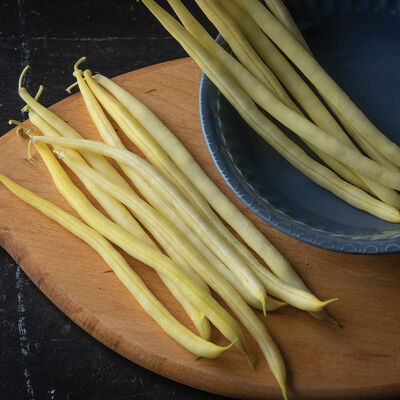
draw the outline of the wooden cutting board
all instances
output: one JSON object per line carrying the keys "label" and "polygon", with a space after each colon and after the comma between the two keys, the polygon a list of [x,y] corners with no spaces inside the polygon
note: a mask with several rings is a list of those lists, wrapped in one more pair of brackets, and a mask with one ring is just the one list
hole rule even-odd
{"label": "wooden cutting board", "polygon": [[[287,307],[268,315],[266,324],[279,346],[287,365],[289,397],[293,399],[351,399],[394,397],[400,396],[400,254],[373,256],[340,254],[312,247],[286,236],[264,223],[247,210],[228,189],[220,177],[207,151],[201,132],[198,111],[198,90],[201,72],[189,58],[152,66],[120,76],[114,80],[149,106],[172,129],[207,172],[236,204],[265,234],[289,260],[317,295],[324,299],[338,296],[341,300],[328,307],[333,316],[343,324],[342,329],[318,321],[303,312]],[[208,391],[236,398],[265,399],[280,398],[280,391],[254,341],[247,335],[250,351],[256,362],[256,370],[251,370],[242,356],[234,349],[224,354],[220,359],[195,361],[193,356],[168,337],[143,311],[98,255],[85,244],[68,232],[0,187],[0,243],[48,298],[76,323],[104,344],[130,360],[171,379]],[[14,130],[0,138],[0,171],[30,190],[75,214],[57,192],[41,160],[27,160],[27,141],[16,136]],[[95,139],[98,135],[86,112],[80,94],[74,94],[50,108],[88,138]],[[192,328],[191,323],[156,275],[147,267],[127,256],[128,261],[154,292],[180,320]],[[214,331],[212,339],[219,343],[225,343],[220,335]]]}

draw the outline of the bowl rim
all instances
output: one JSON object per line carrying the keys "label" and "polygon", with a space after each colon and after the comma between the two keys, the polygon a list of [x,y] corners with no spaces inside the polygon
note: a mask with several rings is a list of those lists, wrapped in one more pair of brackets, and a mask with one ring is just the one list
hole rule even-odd
{"label": "bowl rim", "polygon": [[[351,235],[337,234],[308,226],[302,222],[293,220],[292,224],[278,216],[276,211],[283,212],[272,205],[264,198],[257,197],[248,189],[249,184],[238,179],[231,170],[232,166],[221,152],[215,119],[210,108],[209,91],[214,83],[202,72],[199,91],[199,114],[203,136],[209,153],[219,173],[236,197],[249,209],[265,222],[287,235],[306,243],[323,249],[352,254],[387,254],[400,252],[400,233],[393,238],[372,237],[368,238]],[[224,42],[220,34],[216,39],[219,43]],[[256,206],[261,200],[263,204],[261,208]],[[261,213],[262,209],[266,209],[267,213]]]}

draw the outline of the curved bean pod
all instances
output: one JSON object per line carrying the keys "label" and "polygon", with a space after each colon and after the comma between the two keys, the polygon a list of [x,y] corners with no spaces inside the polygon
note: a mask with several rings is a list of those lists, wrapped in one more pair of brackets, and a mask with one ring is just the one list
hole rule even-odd
{"label": "curved bean pod", "polygon": [[[321,186],[331,191],[352,205],[391,222],[400,222],[400,215],[398,210],[379,201],[357,188],[340,179],[334,173],[311,158],[298,146],[290,140],[268,119],[260,112],[247,94],[241,89],[228,71],[191,35],[173,18],[161,8],[154,7],[157,11],[157,17],[193,58],[241,115],[247,123],[293,165]],[[145,5],[150,1],[145,0]]]}
{"label": "curved bean pod", "polygon": [[[159,191],[172,203],[181,201],[179,194],[171,183],[162,176],[157,170],[147,163],[137,155],[126,150],[114,148],[103,143],[84,139],[76,139],[41,137],[36,136],[31,139],[34,144],[40,143],[55,144],[60,144],[65,147],[88,150],[110,157],[133,168],[137,174],[142,174],[143,178],[147,180],[152,180],[156,184]],[[286,284],[266,269],[263,269],[260,278],[264,280],[270,293],[295,306],[306,311],[320,311],[323,307],[336,299],[328,300],[324,302],[317,299],[308,293],[294,288]],[[140,208],[148,208],[147,203],[141,201],[138,195],[134,197],[122,187],[108,179],[90,167],[76,166],[74,167],[109,192],[114,194],[121,202],[125,204],[132,210],[136,211]],[[180,241],[198,258],[202,257],[193,246],[186,241],[184,237],[180,237]],[[170,232],[174,232],[173,236],[177,237],[181,236],[167,220],[162,220],[162,226],[167,227]],[[65,162],[70,166],[70,158],[65,155],[60,155]],[[166,236],[171,234],[165,229]],[[161,215],[157,218],[161,221]]]}
{"label": "curved bean pod", "polygon": [[[242,245],[235,238],[212,211],[206,201],[186,176],[167,155],[163,149],[145,129],[139,122],[135,121],[128,111],[107,93],[91,76],[90,71],[85,71],[84,75],[89,86],[94,93],[113,118],[133,142],[137,145],[150,161],[169,177],[175,183],[177,187],[186,197],[180,196],[182,207],[177,208],[178,213],[186,220],[188,225],[195,231],[200,240],[213,251],[219,259],[229,267],[232,272],[248,290],[248,296],[255,296],[255,301],[259,301],[264,309],[267,295],[264,287],[250,267],[249,260],[253,261],[251,253]],[[120,148],[124,148],[120,140],[113,140],[113,135],[109,134],[108,142]],[[130,175],[128,170],[128,175],[134,183],[136,174]],[[184,212],[187,208],[191,210],[185,214]],[[253,257],[255,264],[258,261]],[[107,133],[103,132],[105,138]],[[240,254],[235,252],[236,248]]]}
{"label": "curved bean pod", "polygon": [[[93,206],[83,193],[76,187],[57,161],[51,151],[44,144],[37,144],[36,147],[47,167],[57,188],[67,201],[90,226],[135,258],[162,274],[168,277],[195,306],[202,310],[209,320],[219,329],[222,334],[232,342],[236,340],[235,345],[247,356],[243,335],[237,322],[219,304],[202,285],[201,285],[189,274],[185,270],[159,251],[139,241],[132,235],[124,229],[107,218]],[[35,136],[31,140],[38,138],[52,140],[76,140],[78,139],[55,138],[47,138]]]}
{"label": "curved bean pod", "polygon": [[234,0],[251,16],[265,33],[286,55],[312,83],[327,102],[338,111],[339,115],[346,121],[351,121],[353,126],[360,135],[364,137],[370,143],[374,143],[379,150],[385,157],[396,165],[400,167],[400,150],[399,146],[388,138],[373,125],[365,115],[351,100],[348,96],[324,70],[315,59],[267,9],[257,0]]}
{"label": "curved bean pod", "polygon": [[[107,193],[84,176],[79,176],[82,182],[111,218],[115,222],[132,234],[136,238],[144,243],[157,249],[155,244],[146,233],[125,207],[111,195]],[[170,280],[161,274],[160,277],[164,283],[184,309],[200,333],[204,338],[209,339],[211,331],[207,318],[205,319],[203,313],[191,304],[188,300]],[[32,123],[46,136],[61,137],[60,133],[44,121],[38,114],[31,110],[29,114]],[[85,161],[77,151],[69,149],[65,151],[73,156],[76,162],[87,166]],[[201,279],[186,265],[186,270],[199,279]],[[176,254],[170,255],[179,265]],[[171,253],[174,249],[169,249]]]}
{"label": "curved bean pod", "polygon": [[97,252],[115,273],[118,278],[121,282],[129,291],[142,307],[156,322],[166,333],[189,351],[201,357],[215,358],[231,347],[231,345],[224,347],[218,346],[194,334],[176,319],[151,292],[140,278],[132,269],[125,260],[104,237],[75,217],[67,213],[50,202],[38,196],[26,189],[15,183],[5,176],[0,173],[0,181],[12,192],[22,200],[38,210],[48,217],[55,221],[85,242]]}

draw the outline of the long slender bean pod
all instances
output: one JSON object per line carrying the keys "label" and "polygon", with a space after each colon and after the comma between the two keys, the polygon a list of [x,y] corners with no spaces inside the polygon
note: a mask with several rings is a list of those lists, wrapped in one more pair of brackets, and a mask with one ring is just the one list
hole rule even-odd
{"label": "long slender bean pod", "polygon": [[[257,97],[257,102],[262,101],[263,106],[271,115],[298,135],[304,140],[312,144],[332,157],[355,170],[392,188],[396,189],[400,189],[400,177],[392,171],[361,154],[358,150],[327,133],[309,120],[288,107],[276,98],[273,93],[264,86],[260,85],[259,91],[251,95],[256,96],[262,91],[262,96]],[[222,28],[224,19],[220,18],[218,24],[218,28]],[[210,19],[216,14],[209,15]],[[226,19],[226,12],[223,18]],[[230,36],[226,36],[228,41]],[[207,0],[201,0],[202,3]]]}
{"label": "long slender bean pod", "polygon": [[278,98],[289,107],[297,111],[297,107],[286,93],[279,81],[268,67],[263,62],[257,53],[249,44],[247,39],[237,27],[232,18],[226,15],[221,19],[219,14],[220,6],[218,2],[214,0],[196,0],[197,4],[209,19],[217,28],[229,45],[242,64],[265,86]]}
{"label": "long slender bean pod", "polygon": [[[329,300],[325,302],[315,301],[313,297],[310,296],[306,293],[292,288],[281,281],[265,269],[265,275],[261,275],[266,281],[267,289],[274,295],[301,309],[305,309],[308,311],[319,311],[323,306],[328,304],[335,299]],[[129,194],[125,192],[123,188],[121,188],[104,178],[102,178],[100,174],[89,167],[78,166],[76,169],[91,179],[97,184],[101,183],[104,188],[111,193],[111,192],[122,202],[128,206],[132,210],[137,207],[133,199],[129,197]],[[65,160],[68,157],[64,157]],[[67,160],[67,164],[70,165]],[[165,234],[168,235],[167,231]]]}
{"label": "long slender bean pod", "polygon": [[[42,105],[32,97],[26,89],[27,88],[22,87],[22,79],[27,69],[25,68],[20,77],[18,92],[20,96],[33,111],[34,111],[51,126],[65,137],[74,138],[82,138],[82,136],[73,128],[54,113]],[[118,182],[122,185],[129,187],[129,185],[108,161],[98,155],[87,153],[89,154],[81,154],[91,166],[102,173],[109,178]]]}
{"label": "long slender bean pod", "polygon": [[[248,303],[257,308],[262,309],[261,302],[247,291],[241,280],[237,279],[221,261],[199,240],[180,218],[176,211],[167,201],[163,199],[161,193],[154,194],[154,188],[150,187],[150,183],[144,180],[140,175],[130,168],[121,163],[121,167],[127,176],[133,181],[135,185],[150,204],[161,213],[170,221],[174,223],[177,227],[218,271],[238,290]],[[119,139],[114,129],[107,119],[97,102],[88,92],[88,88],[84,84],[80,70],[75,70],[74,75],[76,76],[88,109],[93,121],[105,142],[118,148],[125,148]],[[266,311],[272,311],[286,304],[267,297],[266,298]]]}
{"label": "long slender bean pod", "polygon": [[205,72],[242,116],[249,125],[266,140],[282,155],[297,168],[323,187],[331,191],[354,206],[379,217],[393,222],[400,221],[400,217],[397,210],[375,199],[359,189],[338,178],[334,173],[314,160],[290,140],[270,121],[259,111],[247,94],[243,91],[225,68],[207,52],[205,48],[172,17],[153,2],[145,0],[144,3],[151,6],[151,12],[156,12],[159,19]]}
{"label": "long slender bean pod", "polygon": [[62,226],[85,242],[97,252],[115,273],[118,278],[121,282],[129,291],[142,307],[156,322],[166,333],[189,351],[201,357],[215,358],[228,349],[232,344],[226,347],[218,346],[194,334],[176,319],[151,292],[137,274],[130,267],[125,260],[104,237],[75,217],[67,213],[50,202],[38,196],[17,184],[12,181],[4,175],[0,173],[0,180],[6,187],[23,201],[35,208]]}
{"label": "long slender bean pod", "polygon": [[[320,106],[321,122],[333,122],[337,130],[341,137],[348,139],[330,114],[315,95],[282,54],[261,31],[257,24],[247,14],[243,9],[239,9],[235,3],[230,2],[229,7],[225,7],[228,12],[236,14],[235,20],[242,28],[254,47],[260,55],[262,59],[266,62],[312,118],[312,114],[307,110],[303,103],[312,100]],[[368,156],[379,163],[400,173],[400,169],[387,159],[370,143],[365,138],[359,134],[350,121],[345,118],[330,104],[331,108],[338,117],[345,128],[357,143]],[[282,22],[285,26],[309,52],[309,47],[287,9],[281,0],[265,0],[265,2],[276,18]],[[382,190],[379,186],[373,192],[382,200],[398,208],[399,199],[392,193],[386,195],[386,201],[382,196]],[[303,96],[303,101],[296,96],[296,90],[302,98]],[[321,125],[313,118],[314,122],[323,129],[325,128]],[[278,62],[279,64],[275,69],[273,64]],[[290,90],[290,86],[294,87],[294,92]],[[390,197],[394,198],[394,202],[391,203]],[[290,81],[286,84],[289,77]],[[378,183],[372,182],[373,185]],[[296,30],[299,36],[295,33]],[[328,128],[326,130],[330,132]]]}
{"label": "long slender bean pod", "polygon": [[[89,180],[85,179],[83,182],[85,186],[95,199],[96,199],[112,220],[120,225],[138,239],[151,246],[154,246],[154,243],[141,227],[128,210],[117,200],[99,187],[95,185]],[[53,137],[63,137],[60,133],[46,122],[42,117],[32,110],[29,113],[29,117],[32,123],[44,136]],[[70,149],[65,149],[56,146],[55,150],[63,150],[74,156],[77,162],[86,164],[86,161],[81,157],[77,151]]]}
{"label": "long slender bean pod", "polygon": [[[246,92],[248,82],[250,81],[250,86],[256,86],[258,91],[263,84],[245,68],[229,55],[214,41],[208,33],[189,12],[184,6],[180,0],[167,0],[187,30],[194,35],[207,50],[218,58],[226,67],[231,65],[232,63],[237,64],[237,68],[230,69],[241,86]],[[255,23],[245,19],[250,19],[234,2],[228,1],[219,1],[219,7],[217,11],[221,14],[219,19],[214,22],[218,30],[227,19],[226,14],[229,12],[236,21],[229,21],[229,28],[237,24],[236,30],[242,29],[250,43],[253,42],[256,35],[258,42],[265,39],[268,40]],[[364,188],[363,181],[356,176],[356,174],[334,159],[314,146],[310,142],[306,142],[308,146],[325,162],[336,172],[345,179],[359,187]],[[260,55],[263,55],[253,43],[251,43]],[[327,111],[328,116],[332,119],[339,129],[340,128]],[[270,43],[277,52],[284,58],[275,47],[272,43]],[[252,95],[253,90],[249,89],[247,94]],[[310,89],[312,95],[319,101],[312,91]],[[243,24],[249,29],[243,29]],[[309,98],[308,92],[305,98]],[[301,113],[299,109],[296,110]]]}
{"label": "long slender bean pod", "polygon": [[370,143],[374,143],[376,147],[388,160],[392,161],[395,165],[400,166],[400,150],[399,146],[388,138],[373,125],[365,115],[351,100],[348,96],[324,70],[315,59],[269,11],[257,0],[235,0],[256,22],[265,33],[272,40],[312,83],[327,102],[337,110],[339,116],[345,121],[351,121],[354,129]]}
{"label": "long slender bean pod", "polygon": [[[178,211],[196,233],[198,237],[225,263],[238,278],[242,280],[243,284],[248,287],[249,293],[252,293],[260,302],[264,308],[266,295],[265,289],[254,273],[240,256],[235,251],[218,231],[214,229],[212,225],[208,219],[204,218],[204,216],[174,184],[174,192],[178,194],[180,207],[176,207]],[[119,120],[117,115],[112,114],[112,109],[108,108],[112,116],[117,119],[124,131],[130,128],[125,126],[123,121]],[[124,148],[119,138],[116,140],[109,136],[109,141],[113,140],[120,148]],[[127,171],[134,183],[136,174],[131,174]],[[87,81],[90,85],[90,76],[86,74]],[[161,176],[158,171],[152,168],[157,175]],[[162,149],[157,143],[157,147],[166,155]],[[177,166],[171,162],[174,166],[176,170],[179,170]],[[163,182],[168,182],[164,177]],[[184,175],[179,171],[181,176],[185,176]],[[151,161],[157,161],[157,156],[156,159]],[[90,86],[91,89],[95,87]],[[144,166],[144,159],[142,163]],[[155,141],[151,138],[154,143]]]}
{"label": "long slender bean pod", "polygon": [[[331,103],[330,106],[334,112],[338,117],[343,125],[357,143],[370,158],[391,169],[397,170],[399,173],[399,168],[389,160],[382,155],[375,147],[362,136],[359,133],[356,128],[352,125],[350,120],[346,119],[335,108]],[[311,52],[302,34],[295,23],[289,12],[281,0],[265,0],[265,2],[274,15],[295,37],[311,55]]]}
{"label": "long slender bean pod", "polygon": [[[248,306],[239,294],[221,275],[214,271],[211,274],[207,271],[201,270],[199,272],[207,283],[225,300],[228,305],[244,324],[255,339],[263,352],[277,380],[280,385],[285,397],[286,397],[285,385],[286,375],[283,361],[279,351],[269,334],[266,328]],[[73,139],[57,138],[41,138],[33,137],[32,140],[40,139],[53,140],[60,139],[65,142]],[[105,179],[92,168],[92,176],[98,175],[99,179]],[[213,316],[205,312],[209,319],[215,324]],[[71,188],[68,186],[68,192],[71,193]],[[237,345],[243,345],[241,341]],[[242,337],[238,334],[239,339]],[[117,244],[123,248],[121,244]],[[220,329],[219,325],[215,325]]]}
{"label": "long slender bean pod", "polygon": [[[162,274],[168,277],[195,306],[202,310],[207,317],[228,340],[233,341],[237,340],[234,344],[247,355],[242,332],[238,324],[199,283],[179,265],[159,251],[139,241],[132,235],[124,229],[107,218],[93,206],[83,193],[76,187],[57,161],[52,152],[47,147],[40,144],[35,146],[44,161],[58,190],[86,223],[105,237],[135,258]],[[54,140],[68,140],[64,138],[47,138]],[[39,137],[35,135],[32,140]]]}
{"label": "long slender bean pod", "polygon": [[[151,205],[167,218],[169,221],[173,221],[176,226],[192,243],[202,254],[225,278],[239,292],[249,305],[262,310],[262,307],[259,301],[254,301],[253,297],[248,295],[248,292],[242,284],[218,258],[200,241],[181,219],[173,207],[168,202],[164,200],[162,194],[150,183],[146,181],[138,174],[136,182],[141,193]],[[285,303],[275,300],[268,296],[266,299],[266,311],[273,311],[285,305]]]}
{"label": "long slender bean pod", "polygon": [[[84,176],[80,176],[81,181],[103,208],[110,217],[115,222],[125,229],[139,240],[152,247],[157,248],[155,244],[145,232],[125,207],[110,194],[107,193]],[[161,274],[160,277],[164,283],[184,309],[202,336],[207,339],[210,337],[211,330],[207,319],[205,319],[203,313],[191,304],[188,300],[170,280]],[[61,137],[60,133],[44,121],[38,114],[31,110],[29,114],[32,123],[46,136]],[[87,165],[84,159],[74,150],[64,150],[71,155],[77,163]],[[190,272],[193,276],[198,277],[196,273],[187,266],[185,266],[186,271]],[[181,260],[177,260],[177,254],[169,254],[179,265]],[[173,253],[173,248],[168,250]]]}
{"label": "long slender bean pod", "polygon": [[[120,162],[130,166],[143,175],[144,179],[149,180],[153,180],[162,194],[168,198],[170,202],[176,201],[180,201],[179,196],[173,185],[155,170],[152,166],[148,165],[137,155],[126,150],[118,149],[107,145],[103,143],[89,140],[81,139],[55,138],[34,136],[31,141],[34,143],[61,144],[62,146],[93,151],[99,154],[106,155]],[[308,311],[319,311],[333,300],[323,302],[306,292],[294,288],[286,284],[266,269],[263,269],[262,277],[266,282],[267,289],[274,295],[299,308]],[[92,179],[105,190],[111,193],[132,210],[144,209],[149,206],[137,196],[133,197],[129,191],[108,179],[89,167],[77,166],[75,167]],[[180,231],[176,231],[168,220],[162,220],[162,226],[166,227],[178,237]],[[185,238],[181,238],[181,242],[185,243],[185,247],[189,249],[196,254],[198,258],[202,257],[198,252]],[[63,159],[68,161],[68,157],[64,156]],[[165,234],[169,234],[166,229]],[[161,216],[157,217],[160,221]]]}
{"label": "long slender bean pod", "polygon": [[[104,83],[102,84],[105,84],[109,86],[109,89],[114,90],[115,93],[115,85],[113,88],[112,83],[113,82],[109,82],[103,77],[104,78],[99,77],[98,79]],[[357,204],[358,202],[357,200],[353,202],[353,205]],[[381,218],[388,220],[388,216],[384,217]],[[393,217],[390,217],[389,220],[393,221]],[[378,216],[376,212],[375,213],[375,214],[372,212],[375,216],[376,215]],[[380,212],[379,215],[382,215]],[[365,207],[362,209],[366,209]],[[337,192],[336,193],[337,195]]]}
{"label": "long slender bean pod", "polygon": [[[231,15],[254,47],[263,59],[271,68],[288,90],[299,103],[317,126],[334,136],[344,143],[356,148],[348,137],[320,100],[276,47],[264,34],[253,20],[248,16],[246,12],[239,8],[236,3],[228,0],[222,0],[221,3],[224,7],[225,12]],[[400,198],[399,194],[378,182],[347,168],[339,162],[317,148],[310,142],[306,141],[307,145],[330,167],[346,180],[360,188],[371,192],[384,202],[396,208],[400,209]],[[216,49],[216,44],[205,31],[196,33],[196,38],[203,38],[202,44],[207,48],[212,48],[219,59],[226,67],[230,57],[232,63],[238,63],[231,57],[221,53],[222,48]],[[243,89],[256,101],[264,96],[253,96],[255,83],[251,84],[254,78],[248,76],[249,72],[242,68],[242,75],[246,75],[240,79],[232,68],[234,75]],[[196,23],[197,32],[202,29]],[[264,108],[266,104],[258,104]]]}
{"label": "long slender bean pod", "polygon": [[176,137],[160,120],[151,110],[131,94],[103,75],[97,74],[94,78],[104,87],[108,90],[138,119],[163,147],[168,154],[187,175],[192,177],[194,183],[202,194],[218,213],[241,237],[270,267],[275,274],[287,283],[304,290],[308,290],[305,285],[289,263],[258,229],[247,219],[205,173],[193,157]]}
{"label": "long slender bean pod", "polygon": [[[167,277],[160,275],[161,279],[184,309],[202,336],[207,339],[210,337],[211,332],[211,328],[207,318],[205,318],[203,313],[194,306],[191,303]],[[82,77],[82,71],[78,69],[79,64],[85,60],[84,56],[74,65],[74,75],[77,79],[77,81],[86,104],[89,105],[88,109],[90,111],[99,109],[101,111],[94,114],[94,116],[91,114],[95,121],[100,121],[102,125],[110,122],[101,110]],[[162,238],[158,237],[158,242],[162,245],[169,256],[177,263],[198,280],[200,280],[198,276],[180,255],[178,250],[167,244]],[[141,227],[137,224],[136,231],[132,232],[128,231],[141,238],[147,238],[147,243],[156,248],[155,244],[148,236]],[[118,219],[114,221],[124,227],[126,223],[123,215],[120,215]],[[97,107],[89,107],[93,102]],[[79,178],[87,180],[87,178],[83,176]],[[131,215],[129,219],[134,219]]]}
{"label": "long slender bean pod", "polygon": [[[215,271],[210,278],[208,274],[204,274],[204,278],[223,298],[244,324],[255,339],[263,352],[278,382],[286,399],[285,381],[286,377],[284,364],[279,351],[269,334],[266,328],[247,305],[242,298],[222,277],[215,281]],[[137,249],[140,257],[148,262],[154,263],[153,260],[147,260],[147,254],[152,252],[152,248],[147,248],[144,253],[142,249]],[[214,314],[204,312],[219,329],[221,329],[216,322],[220,320],[215,321]],[[43,138],[33,137],[32,140],[38,139],[57,140],[73,140],[62,138]],[[75,189],[69,183],[66,195],[70,196]],[[163,266],[167,268],[171,267],[170,259],[168,263],[162,256]],[[236,336],[241,340],[241,332],[239,331]],[[208,301],[201,307],[208,308]],[[236,346],[243,346],[242,340]],[[50,152],[48,156],[55,160]],[[54,173],[53,179],[58,178]],[[222,325],[223,331],[227,328]],[[60,190],[65,190],[65,188],[60,187]],[[218,285],[221,280],[223,285]],[[103,229],[100,226],[95,229]],[[122,242],[119,246],[123,248],[127,246],[121,246]],[[154,268],[159,266],[155,263]],[[113,228],[118,230],[118,226]],[[60,169],[58,162],[56,164]],[[64,177],[69,179],[68,176]]]}
{"label": "long slender bean pod", "polygon": [[[250,240],[243,233],[248,233],[253,237],[264,241],[262,248],[257,248],[259,256],[264,256],[264,261],[271,264],[271,268],[279,278],[293,286],[311,293],[290,265],[256,228],[241,214],[204,173],[194,159],[190,160],[190,155],[185,148],[151,111],[134,97],[110,80],[98,74],[96,79],[115,95],[133,113],[144,123],[148,123],[154,132],[163,132],[162,136],[158,133],[158,139],[169,152],[170,156],[179,164],[185,161],[185,171],[196,177],[196,182],[204,182],[208,189],[201,188],[206,196],[210,192],[214,198],[221,198],[224,208],[218,211],[223,214],[226,209],[232,212],[228,215],[237,219],[240,224],[234,226],[250,246],[258,240]],[[237,64],[240,72],[241,66],[235,59],[226,57],[223,49],[217,45],[207,32],[184,6],[180,0],[167,0],[186,28],[213,54],[217,55],[221,62],[228,66],[230,61]],[[338,325],[324,309],[317,313],[310,313],[317,318]],[[254,77],[243,67],[242,72],[246,81]],[[259,274],[263,275],[263,270],[256,269]],[[229,3],[229,7],[235,7],[235,3]],[[237,79],[238,83],[242,82],[239,75]],[[268,257],[265,256],[265,250],[269,251]],[[180,155],[186,155],[190,162]],[[173,144],[169,148],[168,143]],[[243,231],[243,227],[248,228]],[[226,219],[227,223],[231,221]]]}
{"label": "long slender bean pod", "polygon": [[[243,260],[236,256],[236,265],[240,265],[240,270],[248,277],[242,282],[251,289],[247,281],[256,289],[248,293],[255,293],[264,308],[265,296],[264,294],[264,300],[260,294],[266,293],[253,271],[255,267],[262,268],[258,261],[245,246],[238,241],[214,213],[208,204],[205,198],[201,195],[188,178],[168,156],[158,143],[158,154],[164,153],[162,159],[149,156],[146,146],[142,150],[153,163],[161,168],[163,172],[171,170],[174,183],[181,183],[178,187],[182,190],[198,209],[196,213],[197,217],[209,225],[207,232],[214,232],[214,236],[221,245],[213,247],[214,241],[205,241],[204,243],[209,246],[220,259],[226,263],[219,255],[218,249],[226,249],[231,252],[231,246],[238,251]],[[115,104],[119,102],[104,90],[92,77],[90,71],[85,71],[84,75],[88,84],[102,104],[119,124],[122,129],[134,143],[138,145],[135,135],[140,135],[146,141],[149,135],[152,140],[147,147],[151,147],[151,143],[155,141],[140,123],[127,116],[128,110],[124,109],[122,112],[125,116],[121,118],[121,113],[115,112],[116,109],[121,109],[121,105]],[[122,142],[118,139],[113,144],[121,148]],[[162,160],[168,159],[168,164],[165,164]],[[229,242],[223,245],[224,239]],[[207,236],[199,235],[200,239]],[[115,135],[108,135],[112,139]],[[212,230],[213,226],[217,231]],[[235,266],[231,261],[230,265]],[[179,213],[182,209],[178,208]],[[189,190],[184,191],[187,187]]]}

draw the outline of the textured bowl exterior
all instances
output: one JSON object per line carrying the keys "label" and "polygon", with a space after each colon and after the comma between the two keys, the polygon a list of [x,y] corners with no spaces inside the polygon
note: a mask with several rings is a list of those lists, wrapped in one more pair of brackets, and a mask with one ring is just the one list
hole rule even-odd
{"label": "textured bowl exterior", "polygon": [[[388,223],[356,209],[314,183],[296,170],[251,130],[204,73],[200,85],[199,101],[201,125],[206,143],[211,156],[222,177],[240,200],[259,217],[284,233],[304,242],[323,248],[340,252],[374,254],[400,252],[400,225]],[[321,65],[326,69],[375,124],[393,140],[400,143],[400,97],[397,92],[400,85],[400,54],[398,43],[400,36],[400,1],[371,1],[303,0],[288,2],[289,7]],[[303,144],[290,132],[286,131],[289,136],[304,148]],[[221,37],[217,37],[219,43],[226,45]],[[311,155],[315,157],[309,150],[305,149]]]}

